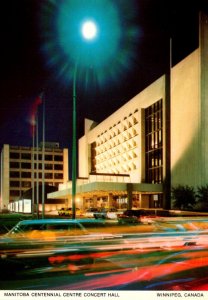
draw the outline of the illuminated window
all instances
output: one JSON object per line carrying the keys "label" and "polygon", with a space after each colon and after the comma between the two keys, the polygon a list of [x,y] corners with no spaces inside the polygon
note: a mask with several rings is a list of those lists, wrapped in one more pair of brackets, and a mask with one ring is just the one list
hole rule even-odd
{"label": "illuminated window", "polygon": [[163,158],[162,154],[163,150],[162,133],[163,126],[162,121],[162,100],[158,101],[149,107],[145,109],[145,160],[146,166],[145,164],[146,176],[146,182],[151,183],[161,183],[163,180],[162,174]]}

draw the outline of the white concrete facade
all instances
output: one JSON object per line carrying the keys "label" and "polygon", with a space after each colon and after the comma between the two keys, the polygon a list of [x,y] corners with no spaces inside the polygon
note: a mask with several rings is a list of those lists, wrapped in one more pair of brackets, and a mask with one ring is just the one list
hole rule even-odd
{"label": "white concrete facade", "polygon": [[[92,120],[85,120],[85,135],[79,139],[78,155],[78,175],[76,191],[77,206],[84,209],[90,206],[103,206],[108,207],[115,206],[119,208],[131,206],[140,207],[162,207],[157,198],[153,199],[153,195],[157,196],[162,194],[162,182],[159,184],[146,183],[145,178],[145,110],[159,101],[163,103],[166,101],[166,77],[162,76],[114,113],[98,125]],[[50,194],[49,197],[54,198],[68,198],[68,206],[71,206],[71,181],[67,184],[59,186],[59,191]],[[162,130],[160,139],[165,141],[165,132]],[[161,111],[161,123],[165,124],[164,116]],[[163,167],[161,157],[161,169]],[[165,170],[162,171],[164,177]]]}
{"label": "white concrete facade", "polygon": [[179,184],[197,187],[208,183],[208,117],[208,32],[208,16],[202,13],[199,16],[199,48],[197,49],[172,69],[171,76],[171,162],[171,185],[175,186]]}
{"label": "white concrete facade", "polygon": [[129,174],[131,183],[140,183],[145,182],[144,173],[144,137],[143,122],[144,124],[143,110],[161,99],[165,100],[165,76],[163,76],[148,87],[110,116],[91,130],[85,132],[85,134],[79,141],[79,177],[88,177],[91,170],[91,160],[90,145],[95,142],[96,144],[96,173],[123,174]]}

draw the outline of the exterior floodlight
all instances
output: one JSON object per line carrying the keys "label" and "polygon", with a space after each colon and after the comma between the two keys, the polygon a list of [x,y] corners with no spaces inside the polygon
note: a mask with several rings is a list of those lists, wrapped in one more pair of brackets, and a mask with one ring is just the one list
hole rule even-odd
{"label": "exterior floodlight", "polygon": [[96,37],[97,33],[97,29],[96,24],[92,21],[87,21],[83,24],[82,29],[82,34],[85,39],[90,40],[94,39]]}

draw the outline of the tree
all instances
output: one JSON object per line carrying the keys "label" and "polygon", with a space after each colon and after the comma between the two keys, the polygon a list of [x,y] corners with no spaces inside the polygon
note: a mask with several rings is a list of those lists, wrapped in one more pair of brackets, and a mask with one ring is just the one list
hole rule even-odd
{"label": "tree", "polygon": [[187,210],[193,209],[194,206],[196,202],[196,194],[193,187],[187,185],[185,186],[179,185],[175,187],[172,187],[172,192],[171,190],[172,196],[173,201],[174,199],[173,206],[174,208],[181,209],[189,209]]}
{"label": "tree", "polygon": [[208,184],[205,185],[197,188],[196,199],[197,197],[196,209],[201,210],[206,210],[207,212],[208,208]]}

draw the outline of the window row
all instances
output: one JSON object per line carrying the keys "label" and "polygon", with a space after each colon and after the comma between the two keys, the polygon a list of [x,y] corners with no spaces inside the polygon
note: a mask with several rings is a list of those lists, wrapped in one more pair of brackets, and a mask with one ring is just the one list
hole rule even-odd
{"label": "window row", "polygon": [[[31,169],[33,166],[33,164],[32,163],[20,162],[22,163],[18,162],[10,162],[10,169],[14,168],[19,169],[19,168],[26,169]],[[63,164],[50,164],[44,163],[44,169],[47,170],[63,170]],[[38,167],[38,169],[41,169],[42,169],[42,162],[41,164],[40,162],[37,167],[37,164],[35,162],[34,165],[34,169],[37,169],[37,168]]]}
{"label": "window row", "polygon": [[[136,129],[135,127],[131,127],[125,126],[120,130],[118,129],[117,131],[111,134],[107,134],[103,136],[101,137],[103,138],[98,138],[97,141],[98,146],[103,144],[107,142],[111,142],[117,144],[119,144],[137,135],[138,134]],[[129,129],[130,128],[132,129]]]}
{"label": "window row", "polygon": [[123,174],[128,173],[136,169],[137,169],[137,165],[136,164],[132,162],[131,164],[125,164],[119,165],[113,164],[115,165],[104,165],[98,166],[100,167],[96,170],[99,172],[107,172],[115,174]]}
{"label": "window row", "polygon": [[156,102],[147,108],[145,110],[145,116],[146,118],[151,115],[153,115],[155,113],[163,110],[162,99],[160,99],[160,100]]}
{"label": "window row", "polygon": [[[10,197],[20,197],[23,193],[25,190],[25,189],[24,190],[18,189],[14,190],[16,189],[11,189],[10,192]],[[27,188],[31,188],[31,186],[29,186],[29,184],[25,182],[23,187],[23,185],[22,184],[22,188]],[[53,183],[53,187],[54,186],[58,187],[59,183],[57,182],[58,183]]]}
{"label": "window row", "polygon": [[123,163],[125,161],[131,160],[137,158],[138,156],[136,151],[130,151],[128,152],[127,152],[122,155],[116,155],[111,157],[106,155],[101,156],[97,157],[96,158],[95,160],[98,166],[99,163],[108,162],[110,163],[111,161],[119,163]]}
{"label": "window row", "polygon": [[163,138],[162,134],[163,130],[163,125],[162,121],[163,115],[162,104],[162,100],[157,101],[157,102],[145,109],[145,166],[146,182],[151,183],[162,183],[163,179],[162,167],[163,165]]}
{"label": "window row", "polygon": [[[10,152],[10,159],[17,159],[32,160],[32,153],[24,153],[14,152]],[[44,156],[44,160],[49,161],[63,161],[63,155],[53,155],[45,154]],[[34,160],[42,160],[42,154],[34,154]]]}
{"label": "window row", "polygon": [[[10,172],[10,178],[24,178],[31,179],[32,177],[32,172]],[[44,176],[45,179],[63,179],[63,173],[45,173]],[[38,174],[39,178],[42,178],[42,173],[39,172]],[[34,178],[36,178],[37,174],[38,173],[34,172]],[[14,181],[10,181],[10,183],[11,185],[11,182],[16,182]],[[14,184],[16,183],[13,183]]]}
{"label": "window row", "polygon": [[154,113],[154,114],[147,117],[146,118],[145,123],[145,127],[148,133],[149,132],[153,132],[158,130],[162,128],[163,126],[162,115],[162,111],[161,111]]}
{"label": "window row", "polygon": [[138,135],[137,131],[135,130],[131,130],[133,131],[126,131],[125,134],[123,134],[116,138],[108,140],[107,139],[104,141],[98,144],[97,145],[97,151],[99,151],[99,153],[101,148],[106,147],[110,149],[126,142]]}
{"label": "window row", "polygon": [[105,154],[109,157],[115,156],[116,155],[121,154],[134,148],[137,147],[137,143],[133,138],[132,140],[115,147],[111,148],[106,145],[99,149],[99,151],[96,151],[96,156],[102,155]]}
{"label": "window row", "polygon": [[118,123],[113,125],[114,126],[109,127],[109,129],[104,132],[102,132],[99,136],[98,134],[98,138],[102,138],[101,139],[106,135],[108,135],[108,139],[109,137],[113,137],[119,134],[128,128],[132,127],[133,126],[138,123],[138,120],[136,116],[136,113],[138,113],[138,109],[136,109],[134,113],[130,113],[128,117],[124,117],[122,121],[118,121]]}
{"label": "window row", "polygon": [[160,130],[155,132],[149,133],[147,134],[145,140],[145,144],[146,152],[149,151],[153,150],[151,149],[156,149],[162,147],[163,142],[162,131],[163,130]]}
{"label": "window row", "polygon": [[160,150],[156,151],[154,151],[147,153],[146,154],[146,167],[147,169],[155,167],[162,166],[163,163],[162,158],[162,154]]}
{"label": "window row", "polygon": [[146,172],[146,176],[148,179],[148,183],[158,184],[163,182],[163,168],[161,167],[157,167],[159,168],[147,169]]}

